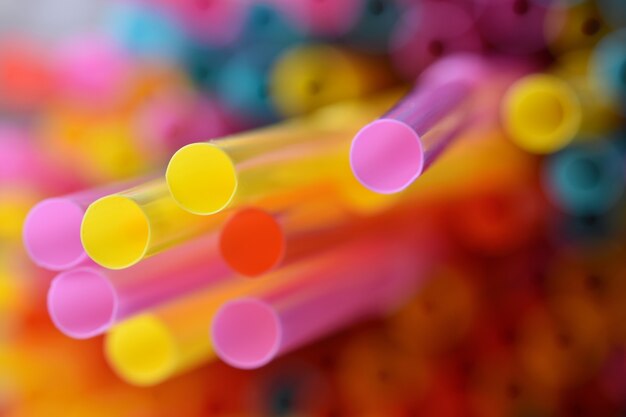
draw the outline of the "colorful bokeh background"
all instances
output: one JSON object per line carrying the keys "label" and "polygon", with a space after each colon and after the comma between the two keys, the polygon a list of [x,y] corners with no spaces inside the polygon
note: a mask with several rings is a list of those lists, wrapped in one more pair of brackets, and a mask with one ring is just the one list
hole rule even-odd
{"label": "colorful bokeh background", "polygon": [[[619,0],[5,0],[0,3],[0,415],[8,417],[106,416],[127,417],[261,416],[536,417],[623,416],[626,411],[626,216],[624,200],[626,141],[626,2]],[[521,62],[525,73],[489,109],[491,124],[480,130],[467,129],[411,187],[413,216],[423,218],[450,249],[422,278],[423,284],[406,302],[374,320],[368,317],[296,349],[255,370],[236,369],[214,358],[152,386],[136,386],[113,371],[103,352],[103,336],[78,341],[63,334],[52,323],[45,300],[55,274],[33,264],[23,247],[22,227],[29,210],[42,199],[163,172],[171,155],[184,145],[259,128],[345,100],[363,100],[375,93],[412,85],[427,67],[457,52]]]}

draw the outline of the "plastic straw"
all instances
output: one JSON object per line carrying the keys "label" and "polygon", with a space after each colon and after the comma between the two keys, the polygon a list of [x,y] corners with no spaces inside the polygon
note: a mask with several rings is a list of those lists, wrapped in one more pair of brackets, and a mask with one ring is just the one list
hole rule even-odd
{"label": "plastic straw", "polygon": [[559,78],[545,74],[536,74],[525,77],[513,84],[503,99],[502,114],[504,126],[513,141],[522,148],[533,153],[551,153],[567,145],[579,131],[582,117],[581,103],[572,88]]}
{"label": "plastic straw", "polygon": [[271,97],[278,111],[285,116],[296,116],[344,100],[359,98],[393,85],[394,79],[388,65],[377,57],[358,53],[337,47],[323,44],[313,44],[294,47],[279,57],[274,65],[271,77]]}
{"label": "plastic straw", "polygon": [[279,288],[260,297],[244,298],[228,302],[217,313],[210,330],[217,355],[228,364],[238,368],[249,369],[261,367],[276,357],[322,337],[350,324],[385,313],[394,307],[412,293],[422,280],[425,269],[429,262],[425,252],[419,253],[411,252],[410,246],[396,246],[399,242],[382,239],[374,242],[365,240],[355,247],[359,249],[344,255],[340,263],[327,265],[305,271],[287,286]]}
{"label": "plastic straw", "polygon": [[207,236],[177,247],[170,251],[158,255],[128,269],[117,271],[107,270],[95,267],[82,267],[61,273],[54,279],[48,292],[48,309],[53,322],[60,331],[69,336],[80,339],[93,337],[103,333],[114,324],[137,313],[203,287],[214,285],[231,276],[231,271],[223,261],[217,250],[216,240],[214,236]]}
{"label": "plastic straw", "polygon": [[285,259],[288,263],[294,259],[294,245],[298,246],[298,238],[304,240],[310,252],[312,248],[322,249],[334,240],[331,235],[336,234],[336,228],[344,225],[355,218],[346,211],[332,187],[321,184],[304,190],[298,190],[279,197],[286,201],[269,201],[250,207],[244,207],[238,210],[225,221],[219,233],[219,247],[224,260],[235,271],[245,276],[254,277],[264,274],[277,266]]}
{"label": "plastic straw", "polygon": [[544,173],[544,182],[548,197],[559,207],[567,212],[578,215],[604,215],[623,197],[625,181],[624,164],[623,158],[612,144],[601,140],[591,142],[570,147],[555,155],[548,161]]}
{"label": "plastic straw", "polygon": [[165,182],[161,180],[155,180],[125,191],[103,197],[91,204],[85,213],[81,228],[81,240],[86,252],[90,258],[100,265],[110,269],[121,269],[129,267],[144,259],[200,234],[215,229],[221,220],[220,216],[203,217],[195,216],[179,207],[169,194]]}
{"label": "plastic straw", "polygon": [[268,188],[275,189],[282,186],[300,184],[329,174],[337,163],[329,163],[328,158],[337,159],[333,154],[339,152],[341,144],[347,144],[361,122],[375,117],[376,111],[384,111],[388,106],[394,93],[365,103],[348,102],[324,109],[307,118],[288,121],[269,127],[208,142],[192,144],[181,148],[171,159],[166,172],[167,183],[173,198],[187,211],[198,214],[211,214],[221,211],[230,204],[237,193],[240,198],[267,192]]}
{"label": "plastic straw", "polygon": [[31,259],[39,266],[56,271],[72,268],[89,260],[81,242],[80,229],[82,220],[89,205],[96,200],[111,193],[128,188],[142,181],[137,179],[136,181],[128,182],[91,189],[64,196],[45,199],[33,207],[26,218],[23,230],[23,239],[26,250]]}
{"label": "plastic straw", "polygon": [[[468,56],[463,58],[450,58],[454,62],[458,59],[469,63],[465,72],[460,72],[438,75],[438,65],[433,66],[422,78],[422,82],[390,111],[380,118],[362,128],[353,140],[350,152],[350,163],[355,176],[365,187],[378,193],[389,194],[401,191],[414,182],[469,122],[467,106],[473,97],[476,85],[485,77],[486,67],[478,58]],[[443,60],[440,64],[444,69],[449,67],[449,63]]]}

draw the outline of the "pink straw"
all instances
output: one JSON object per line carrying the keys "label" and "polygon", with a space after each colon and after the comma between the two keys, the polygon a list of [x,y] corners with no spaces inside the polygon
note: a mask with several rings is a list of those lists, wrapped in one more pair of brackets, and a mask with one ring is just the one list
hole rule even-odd
{"label": "pink straw", "polygon": [[149,259],[133,267],[123,270],[108,270],[96,267],[82,267],[61,273],[53,280],[48,293],[48,310],[54,324],[63,333],[73,338],[82,339],[93,337],[103,333],[113,325],[121,320],[152,307],[198,289],[219,283],[231,276],[230,270],[218,255],[214,236],[208,236],[191,242]]}
{"label": "pink straw", "polygon": [[276,357],[358,321],[383,314],[398,305],[413,293],[424,278],[426,268],[433,263],[432,251],[422,251],[393,239],[370,240],[357,244],[350,244],[332,251],[339,256],[338,262],[316,265],[297,271],[287,285],[255,298],[243,298],[227,302],[217,313],[211,328],[212,339],[217,355],[228,364],[241,369],[251,369],[260,367],[268,363]]}
{"label": "pink straw", "polygon": [[[378,193],[387,194],[402,191],[418,178],[429,165],[433,163],[447,145],[452,142],[469,122],[468,104],[472,98],[478,82],[485,77],[485,65],[478,57],[468,56],[456,56],[440,61],[423,74],[418,86],[385,115],[361,129],[353,140],[350,152],[350,161],[353,173],[364,186]],[[452,123],[438,128],[439,123],[449,120],[448,116],[453,116]]]}
{"label": "pink straw", "polygon": [[140,183],[143,179],[87,190],[65,196],[46,199],[35,205],[29,212],[24,223],[23,234],[24,245],[29,256],[34,263],[49,270],[58,271],[72,268],[90,261],[83,248],[80,237],[80,228],[83,217],[88,206],[94,201],[102,197],[128,188]]}

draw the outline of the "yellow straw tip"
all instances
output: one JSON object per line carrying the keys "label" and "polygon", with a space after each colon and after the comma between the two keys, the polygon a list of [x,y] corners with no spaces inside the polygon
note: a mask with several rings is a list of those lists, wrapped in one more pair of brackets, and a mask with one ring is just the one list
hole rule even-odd
{"label": "yellow straw tip", "polygon": [[233,198],[237,188],[237,175],[234,163],[227,153],[219,147],[209,143],[194,143],[179,149],[172,157],[168,165],[166,173],[166,179],[169,190],[174,200],[184,209],[194,214],[207,215],[216,213],[227,207]]}
{"label": "yellow straw tip", "polygon": [[543,154],[554,152],[566,146],[577,134],[580,128],[582,115],[581,105],[577,96],[570,86],[562,80],[550,75],[541,74],[524,77],[510,87],[503,100],[502,113],[504,127],[512,140],[521,148],[532,153]]}
{"label": "yellow straw tip", "polygon": [[91,204],[85,213],[81,226],[81,241],[86,253],[93,261],[109,269],[121,269],[129,267],[140,261],[147,252],[151,235],[149,220],[139,205],[131,199],[120,195],[111,195],[102,198]]}
{"label": "yellow straw tip", "polygon": [[145,386],[157,384],[171,377],[176,372],[178,361],[178,352],[173,337],[165,325],[154,316],[149,314],[145,314],[130,319],[114,327],[107,335],[105,342],[105,352],[108,362],[118,375],[131,384]]}

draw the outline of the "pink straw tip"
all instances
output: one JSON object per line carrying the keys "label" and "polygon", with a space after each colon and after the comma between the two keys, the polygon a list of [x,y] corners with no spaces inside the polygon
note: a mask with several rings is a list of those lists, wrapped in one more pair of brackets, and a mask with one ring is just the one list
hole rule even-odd
{"label": "pink straw tip", "polygon": [[369,189],[378,193],[385,194],[395,193],[403,190],[421,175],[424,165],[424,153],[420,137],[410,126],[397,120],[383,118],[375,121],[362,128],[353,140],[350,152],[350,162],[353,173],[360,183]]}
{"label": "pink straw tip", "polygon": [[52,282],[48,294],[48,311],[55,326],[63,333],[73,338],[84,339],[96,336],[103,333],[113,324],[118,304],[116,293],[106,277],[97,270],[89,267],[86,267],[60,273]]}
{"label": "pink straw tip", "polygon": [[28,254],[37,265],[52,270],[58,271],[74,267],[87,259],[80,238],[80,228],[84,213],[83,209],[71,200],[60,198],[52,198],[40,202],[31,209],[25,221],[23,232],[24,245]]}
{"label": "pink straw tip", "polygon": [[278,353],[282,337],[282,328],[279,317],[273,307],[261,300],[252,298],[244,298],[225,303],[218,312],[212,324],[212,337],[215,350],[218,356],[229,365],[242,369],[252,369],[260,367],[270,362]]}

